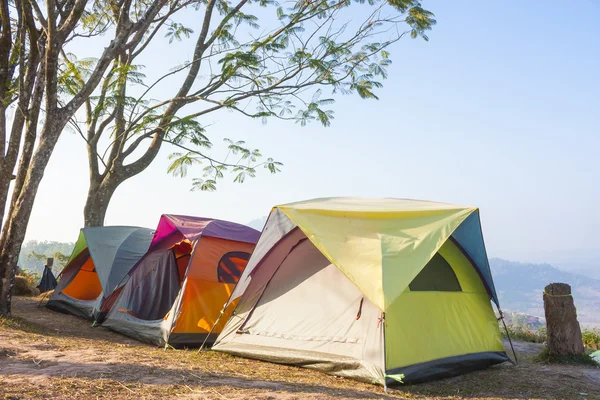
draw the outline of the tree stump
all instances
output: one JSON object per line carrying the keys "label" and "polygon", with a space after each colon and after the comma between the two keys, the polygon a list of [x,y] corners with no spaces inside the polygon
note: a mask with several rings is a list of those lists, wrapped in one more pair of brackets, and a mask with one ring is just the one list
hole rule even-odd
{"label": "tree stump", "polygon": [[547,347],[550,355],[581,355],[585,353],[580,326],[578,322],[574,300],[571,294],[571,288],[568,284],[560,283],[553,283],[545,287],[543,296],[545,313],[547,330]]}

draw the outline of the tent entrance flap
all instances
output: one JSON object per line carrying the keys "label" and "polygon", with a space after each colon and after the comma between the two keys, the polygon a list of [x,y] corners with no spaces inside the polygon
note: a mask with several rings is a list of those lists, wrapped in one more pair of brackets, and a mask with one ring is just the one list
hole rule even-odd
{"label": "tent entrance flap", "polygon": [[77,273],[66,287],[61,291],[66,295],[78,300],[95,300],[101,295],[102,289],[94,263],[91,257],[88,257]]}
{"label": "tent entrance flap", "polygon": [[126,312],[133,316],[142,320],[162,320],[172,308],[173,303],[177,297],[181,286],[178,267],[174,252],[171,250],[162,252],[156,252],[145,259],[145,261],[131,278],[131,282],[121,295],[128,298],[128,303],[119,304],[119,312]]}

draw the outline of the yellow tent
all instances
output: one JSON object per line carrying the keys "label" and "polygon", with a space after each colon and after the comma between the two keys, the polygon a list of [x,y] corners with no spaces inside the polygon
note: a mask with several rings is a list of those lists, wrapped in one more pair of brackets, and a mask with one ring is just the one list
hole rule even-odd
{"label": "yellow tent", "polygon": [[305,201],[274,207],[256,248],[229,302],[238,301],[234,313],[213,348],[228,353],[278,362],[304,365],[359,379],[383,384],[396,380],[415,381],[456,374],[507,360],[490,300],[498,302],[485,250],[477,208],[431,202],[397,199],[328,198]]}

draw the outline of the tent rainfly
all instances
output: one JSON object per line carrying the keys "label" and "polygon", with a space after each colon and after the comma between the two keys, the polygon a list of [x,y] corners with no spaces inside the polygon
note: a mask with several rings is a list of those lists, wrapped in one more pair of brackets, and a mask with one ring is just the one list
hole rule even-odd
{"label": "tent rainfly", "polygon": [[184,346],[197,346],[205,342],[212,343],[227,319],[221,317],[221,324],[213,327],[247,263],[260,235],[258,231],[243,225],[225,221],[203,218],[172,215],[162,215],[149,250],[131,271],[127,284],[107,302],[110,306],[102,325],[113,330],[143,341],[159,345]]}
{"label": "tent rainfly", "polygon": [[81,229],[80,234],[70,258],[60,275],[60,280],[46,306],[57,311],[69,313],[89,319],[95,319],[98,315],[104,302],[119,286],[123,284],[128,272],[148,249],[154,232],[147,228],[119,226],[108,226],[106,227],[93,227]]}
{"label": "tent rainfly", "polygon": [[384,385],[399,382],[415,382],[455,375],[507,361],[497,321],[490,300],[499,305],[484,245],[477,208],[414,200],[384,199],[326,198],[273,207],[256,249],[229,301],[235,309],[214,345],[214,350],[245,357],[318,369],[333,374]]}

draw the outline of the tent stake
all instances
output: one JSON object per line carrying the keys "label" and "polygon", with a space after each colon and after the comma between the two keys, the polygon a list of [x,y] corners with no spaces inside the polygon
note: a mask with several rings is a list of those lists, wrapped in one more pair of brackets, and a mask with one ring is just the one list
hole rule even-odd
{"label": "tent stake", "polygon": [[37,308],[40,308],[42,304],[43,301],[45,300],[46,296],[49,292],[45,292],[42,297],[42,298],[39,303],[38,302]]}
{"label": "tent stake", "polygon": [[515,350],[513,346],[512,341],[510,337],[510,335],[504,320],[504,315],[502,311],[502,310],[499,309],[500,316],[500,320],[502,320],[503,325],[512,350],[515,361],[511,363],[513,363],[513,365],[518,365],[518,361]]}

